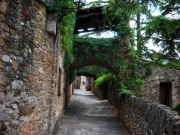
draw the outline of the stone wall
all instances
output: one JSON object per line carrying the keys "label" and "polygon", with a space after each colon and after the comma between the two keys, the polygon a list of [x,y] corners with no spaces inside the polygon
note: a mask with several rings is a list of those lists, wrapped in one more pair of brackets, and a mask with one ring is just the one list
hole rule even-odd
{"label": "stone wall", "polygon": [[107,84],[103,84],[103,86],[102,86],[96,90],[95,95],[96,95],[101,99],[108,99],[108,84],[106,83]]}
{"label": "stone wall", "polygon": [[73,93],[74,89],[73,83],[69,84],[69,76],[67,73],[66,78],[66,83],[67,81],[66,86],[65,90],[64,88],[65,96],[65,108],[67,108],[70,100]]}
{"label": "stone wall", "polygon": [[152,101],[142,99],[131,95],[127,95],[125,96],[120,98],[119,105],[119,118],[130,132],[135,135],[179,135],[180,133],[180,118],[177,114],[177,113],[172,111],[169,107],[155,103],[151,102]]}
{"label": "stone wall", "polygon": [[76,77],[73,83],[74,83],[74,89],[80,89],[80,86],[81,80],[80,76],[76,76]]}
{"label": "stone wall", "polygon": [[113,86],[113,82],[114,81],[110,80],[108,82],[108,102],[113,106],[116,108],[118,108],[118,104],[119,98],[117,91],[116,91]]}
{"label": "stone wall", "polygon": [[180,70],[172,69],[163,69],[159,68],[155,67],[157,68],[153,68],[152,73],[145,81],[145,87],[144,85],[145,94],[145,98],[154,101],[152,102],[160,103],[160,83],[167,82],[173,83],[172,84],[172,102],[172,108],[179,103],[180,103]]}
{"label": "stone wall", "polygon": [[91,92],[92,94],[96,94],[96,92],[94,84],[94,78],[91,78]]}
{"label": "stone wall", "polygon": [[44,0],[1,0],[0,3],[0,134],[16,135],[20,134],[31,135],[43,134],[44,135],[53,133],[53,128],[57,120],[62,116],[64,105],[64,79],[65,73],[62,65],[64,56],[60,42],[60,35],[56,28],[56,22],[52,13],[48,14],[45,6]]}
{"label": "stone wall", "polygon": [[86,80],[86,91],[91,91],[91,77],[88,77],[87,75]]}

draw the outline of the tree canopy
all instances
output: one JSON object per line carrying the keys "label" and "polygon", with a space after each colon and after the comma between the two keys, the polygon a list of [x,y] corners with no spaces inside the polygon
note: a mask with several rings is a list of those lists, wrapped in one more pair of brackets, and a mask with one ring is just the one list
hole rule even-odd
{"label": "tree canopy", "polygon": [[[170,62],[178,60],[180,56],[179,54],[180,46],[180,15],[179,17],[180,9],[180,1],[178,0],[150,0],[148,1],[154,3],[154,9],[159,10],[159,14],[158,16],[154,16],[151,14],[146,14],[147,19],[142,22],[140,22],[144,25],[139,29],[142,33],[140,42],[138,43],[143,46],[149,41],[147,40],[151,40],[153,44],[159,47],[160,47],[160,51],[158,53],[158,59],[168,60],[168,62]],[[144,53],[147,57],[147,54],[153,58],[153,55],[157,52],[149,53],[146,47],[144,47]],[[149,9],[149,13],[152,13],[151,9]],[[157,59],[157,57],[154,58]]]}

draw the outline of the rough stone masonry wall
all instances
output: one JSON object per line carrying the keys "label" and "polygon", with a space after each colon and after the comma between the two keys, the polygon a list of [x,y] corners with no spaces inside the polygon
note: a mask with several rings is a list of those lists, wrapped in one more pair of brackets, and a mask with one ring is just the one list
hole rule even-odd
{"label": "rough stone masonry wall", "polygon": [[103,84],[101,87],[96,90],[95,95],[96,95],[101,99],[108,99],[108,84]]}
{"label": "rough stone masonry wall", "polygon": [[169,107],[155,103],[151,102],[152,101],[142,99],[131,95],[127,95],[125,96],[120,98],[119,105],[119,117],[120,119],[131,133],[135,135],[179,135],[180,133],[180,118],[177,114],[177,113],[172,111]]}
{"label": "rough stone masonry wall", "polygon": [[165,69],[157,68],[157,67],[152,69],[153,72],[152,73],[145,81],[145,88],[144,86],[145,94],[145,98],[146,98],[153,101],[154,102],[159,103],[160,91],[160,83],[165,82],[171,82],[172,84],[172,108],[179,103],[180,103],[180,70],[172,69]]}
{"label": "rough stone masonry wall", "polygon": [[[27,0],[0,0],[0,134],[17,135],[21,134],[26,135],[30,134],[35,135],[40,134],[45,135],[53,133],[53,127],[62,114],[64,102],[63,84],[64,72],[62,65],[64,56],[60,43],[60,36],[56,29],[56,24],[52,15],[47,14],[47,10],[44,4],[44,0]],[[58,97],[58,83],[60,84],[60,93]],[[58,78],[60,74],[60,81],[58,82]]]}
{"label": "rough stone masonry wall", "polygon": [[118,102],[119,98],[118,94],[113,85],[113,80],[109,80],[108,83],[108,102],[113,106],[116,108],[118,108]]}

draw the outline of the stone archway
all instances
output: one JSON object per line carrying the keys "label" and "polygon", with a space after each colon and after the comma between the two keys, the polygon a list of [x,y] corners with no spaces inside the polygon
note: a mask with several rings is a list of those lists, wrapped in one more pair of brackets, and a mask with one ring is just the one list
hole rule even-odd
{"label": "stone archway", "polygon": [[112,70],[112,68],[111,64],[108,63],[96,58],[91,57],[87,59],[81,59],[81,60],[80,64],[79,62],[76,62],[72,63],[69,69],[70,72],[74,72],[73,71],[83,67],[88,66],[95,65],[107,68],[107,69]]}
{"label": "stone archway", "polygon": [[[116,74],[119,72],[119,65],[120,61],[125,61],[123,62],[129,63],[131,62],[131,58],[132,57],[128,56],[127,51],[128,45],[122,41],[118,37],[114,38],[105,39],[101,38],[76,38],[73,46],[73,64],[72,62],[69,68],[69,72],[73,72],[73,71],[83,67],[88,66],[95,65],[107,68],[108,69]],[[119,42],[121,41],[122,43]]]}

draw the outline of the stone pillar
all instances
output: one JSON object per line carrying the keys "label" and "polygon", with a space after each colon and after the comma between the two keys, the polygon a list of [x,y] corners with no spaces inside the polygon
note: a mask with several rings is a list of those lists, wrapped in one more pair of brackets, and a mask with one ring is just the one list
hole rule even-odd
{"label": "stone pillar", "polygon": [[118,97],[119,99],[117,91],[116,91],[113,86],[113,82],[114,81],[110,80],[108,82],[108,102],[113,106],[116,108],[118,108],[118,102],[119,104],[118,99]]}

